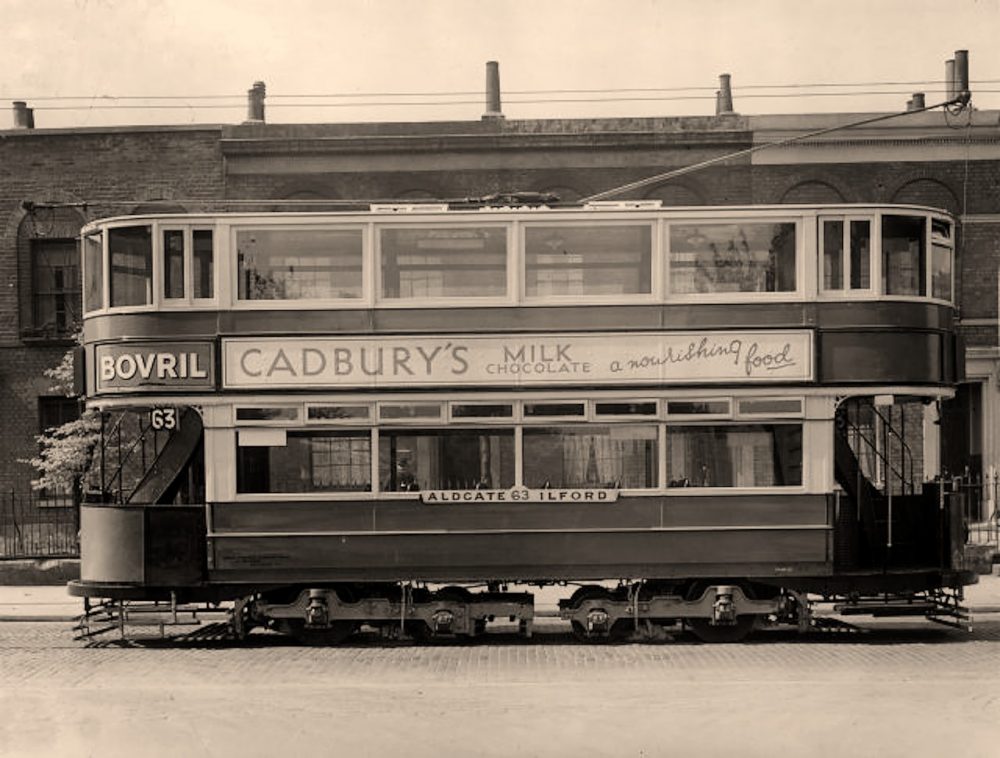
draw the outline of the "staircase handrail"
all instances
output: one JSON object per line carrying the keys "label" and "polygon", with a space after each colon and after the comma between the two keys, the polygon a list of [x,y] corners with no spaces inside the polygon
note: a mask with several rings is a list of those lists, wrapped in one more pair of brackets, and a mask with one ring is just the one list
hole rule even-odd
{"label": "staircase handrail", "polygon": [[[873,403],[866,403],[871,409],[874,414],[882,423],[885,430],[900,442],[900,467],[895,466],[889,455],[885,451],[880,450],[876,440],[868,437],[862,427],[856,423],[846,414],[842,416],[845,426],[854,433],[854,437],[864,443],[865,447],[884,465],[886,473],[886,486],[889,487],[892,476],[898,478],[903,492],[913,493],[915,486],[913,479],[914,464],[912,450],[886,417],[878,409]],[[907,463],[909,463],[910,477],[907,476]]]}
{"label": "staircase handrail", "polygon": [[151,424],[145,424],[141,414],[137,414],[139,433],[123,452],[121,442],[121,427],[128,411],[122,411],[118,416],[117,420],[110,432],[104,435],[103,447],[106,451],[116,432],[118,436],[119,460],[111,475],[102,484],[102,490],[107,493],[117,479],[118,483],[119,495],[118,502],[123,503],[127,502],[135,492],[130,493],[129,498],[124,497],[124,484],[123,474],[125,466],[138,446],[145,443],[146,437],[149,431],[154,431],[153,454],[154,462],[160,453],[156,450],[155,437],[156,430],[152,428]]}

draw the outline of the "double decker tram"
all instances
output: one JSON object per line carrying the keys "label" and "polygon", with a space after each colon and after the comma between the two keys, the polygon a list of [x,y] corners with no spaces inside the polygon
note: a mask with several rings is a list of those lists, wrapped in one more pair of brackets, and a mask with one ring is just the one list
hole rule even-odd
{"label": "double decker tram", "polygon": [[260,626],[319,643],[337,643],[364,624],[417,637],[477,635],[494,619],[511,619],[530,635],[534,598],[507,585],[568,586],[559,611],[582,639],[608,639],[682,625],[706,641],[739,640],[763,622],[816,626],[815,603],[831,602],[841,614],[916,615],[951,623],[964,621],[961,587],[976,580],[961,564],[962,510],[934,479],[938,458],[937,409],[961,378],[963,362],[953,306],[955,223],[945,212],[915,206],[853,205],[666,208],[646,201],[549,207],[372,206],[361,212],[157,215],[111,218],[90,224],[81,233],[85,284],[83,380],[88,407],[100,410],[103,431],[81,511],[81,578],[70,591],[88,599],[84,631],[96,615],[155,602],[231,604],[231,627],[238,636]]}

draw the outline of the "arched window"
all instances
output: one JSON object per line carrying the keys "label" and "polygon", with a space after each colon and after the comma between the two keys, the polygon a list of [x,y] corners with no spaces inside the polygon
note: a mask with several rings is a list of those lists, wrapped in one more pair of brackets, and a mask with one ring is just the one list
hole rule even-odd
{"label": "arched window", "polygon": [[836,204],[845,202],[845,198],[839,190],[826,182],[817,180],[807,180],[790,187],[781,197],[780,202],[784,204]]}
{"label": "arched window", "polygon": [[901,204],[911,204],[927,206],[938,208],[957,214],[961,211],[959,202],[954,192],[946,185],[938,180],[927,178],[920,178],[908,182],[897,189],[890,202]]}
{"label": "arched window", "polygon": [[698,206],[707,204],[701,194],[691,187],[681,184],[673,183],[656,186],[646,194],[644,199],[658,199],[662,201],[664,207],[689,206]]}

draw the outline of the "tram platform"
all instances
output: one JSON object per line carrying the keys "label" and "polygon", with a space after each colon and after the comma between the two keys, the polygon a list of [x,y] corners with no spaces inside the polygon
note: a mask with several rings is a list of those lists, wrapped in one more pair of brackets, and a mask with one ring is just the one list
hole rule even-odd
{"label": "tram platform", "polygon": [[[68,622],[75,620],[83,611],[83,600],[69,595],[65,586],[0,585],[0,622],[23,621],[45,621]],[[1000,614],[1000,575],[981,575],[977,584],[965,588],[966,605],[974,615]],[[535,596],[536,611],[543,615],[548,611],[557,611],[559,598],[568,595],[569,590],[565,587],[524,587],[524,591],[532,592]]]}

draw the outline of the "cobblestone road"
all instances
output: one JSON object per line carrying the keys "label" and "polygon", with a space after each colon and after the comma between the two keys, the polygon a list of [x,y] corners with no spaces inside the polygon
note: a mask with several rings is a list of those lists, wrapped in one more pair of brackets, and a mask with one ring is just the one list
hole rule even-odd
{"label": "cobblestone road", "polygon": [[869,623],[870,633],[800,637],[788,631],[766,631],[739,645],[701,645],[683,636],[664,644],[589,645],[577,643],[556,623],[529,641],[498,633],[482,643],[420,646],[362,636],[336,648],[301,648],[276,635],[254,634],[244,647],[219,642],[86,646],[72,641],[65,624],[0,623],[0,755],[7,756],[323,756],[748,756],[784,754],[815,756],[1000,756],[1000,616],[989,616],[969,634],[920,623]]}

